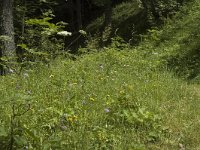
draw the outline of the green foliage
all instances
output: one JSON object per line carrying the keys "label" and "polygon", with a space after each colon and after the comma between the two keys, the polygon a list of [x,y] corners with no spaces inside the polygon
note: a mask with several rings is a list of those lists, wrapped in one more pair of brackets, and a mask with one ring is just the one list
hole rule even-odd
{"label": "green foliage", "polygon": [[91,36],[91,34],[87,34],[86,37],[85,43],[85,47],[83,48],[79,48],[78,50],[78,54],[85,54],[95,52],[97,52],[97,49],[99,49],[99,44],[100,38],[99,34],[98,34]]}
{"label": "green foliage", "polygon": [[31,61],[35,61],[35,62],[39,61],[43,61],[47,62],[52,58],[56,57],[57,54],[62,53],[60,52],[64,50],[64,39],[62,38],[58,38],[57,33],[61,32],[65,26],[67,24],[63,22],[59,22],[55,24],[51,22],[53,15],[51,11],[48,12],[43,14],[43,17],[40,19],[30,19],[26,20],[26,29],[24,35],[22,36],[20,41],[18,45],[19,50],[19,58],[20,56],[22,62]]}
{"label": "green foliage", "polygon": [[174,18],[165,20],[165,26],[161,29],[157,29],[149,30],[148,36],[143,36],[143,41],[146,41],[142,45],[150,50],[146,52],[148,55],[157,54],[157,57],[162,57],[162,62],[165,62],[170,70],[174,71],[176,75],[177,75],[185,79],[194,80],[198,78],[200,70],[199,65],[200,64],[199,59],[199,46],[200,48],[199,41],[199,23],[200,25],[199,18],[199,2],[191,2],[186,5],[182,9]]}
{"label": "green foliage", "polygon": [[110,3],[112,1],[110,0],[92,0],[92,3],[98,6],[103,6],[107,3]]}
{"label": "green foliage", "polygon": [[117,36],[115,38],[114,36],[111,40],[113,41],[111,41],[111,45],[110,46],[115,49],[118,50],[123,50],[128,48],[129,46],[128,45],[121,37]]}

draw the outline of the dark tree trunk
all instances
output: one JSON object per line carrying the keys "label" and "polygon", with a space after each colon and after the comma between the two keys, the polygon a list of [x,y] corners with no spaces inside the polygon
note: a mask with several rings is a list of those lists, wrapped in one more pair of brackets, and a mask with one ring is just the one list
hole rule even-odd
{"label": "dark tree trunk", "polygon": [[160,17],[159,13],[156,9],[156,5],[155,0],[150,0],[150,6],[152,14],[156,22],[159,22],[160,21]]}
{"label": "dark tree trunk", "polygon": [[158,11],[156,9],[157,5],[156,7],[156,1],[154,0],[141,0],[142,4],[144,8],[145,13],[146,13],[147,18],[152,18],[153,16],[153,20],[149,20],[150,26],[152,26],[156,24],[159,24],[161,21],[160,15]]}
{"label": "dark tree trunk", "polygon": [[80,31],[78,30],[82,29],[82,15],[81,4],[81,0],[73,0],[71,1],[72,7],[72,12],[73,10],[72,18],[74,19],[72,19],[74,31]]}
{"label": "dark tree trunk", "polygon": [[80,31],[78,30],[82,29],[82,15],[81,4],[81,0],[76,0],[76,17],[77,21],[76,19],[77,23],[77,30]]}
{"label": "dark tree trunk", "polygon": [[[14,33],[13,16],[13,0],[0,0],[0,36],[4,36],[7,37],[3,40],[1,40],[0,55],[0,57],[7,57],[8,59],[12,59],[14,58],[16,54],[15,49]],[[5,71],[1,65],[1,68],[0,73],[3,74],[5,73]]]}
{"label": "dark tree trunk", "polygon": [[147,11],[148,7],[147,6],[146,0],[141,0],[141,2],[145,10]]}
{"label": "dark tree trunk", "polygon": [[[101,32],[100,46],[102,47],[106,45],[108,43],[109,43],[110,34],[111,34],[110,31],[106,31],[107,28],[110,28],[111,31],[112,25],[112,0],[108,0],[108,1],[105,6],[104,20],[102,28],[100,32]],[[104,38],[104,33],[109,35],[106,36],[106,39],[104,39],[105,37]],[[110,33],[106,33],[107,32],[108,32]]]}
{"label": "dark tree trunk", "polygon": [[104,26],[103,24],[104,28],[105,28],[105,27],[110,25],[111,23],[112,10],[111,3],[113,2],[109,1],[108,1],[105,7],[105,13]]}

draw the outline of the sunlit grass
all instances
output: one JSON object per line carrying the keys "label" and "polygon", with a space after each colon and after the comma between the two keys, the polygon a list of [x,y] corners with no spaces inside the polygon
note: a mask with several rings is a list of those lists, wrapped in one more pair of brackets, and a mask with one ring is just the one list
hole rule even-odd
{"label": "sunlit grass", "polygon": [[[16,113],[21,115],[15,118],[14,122],[16,145],[21,148],[27,145],[33,149],[57,148],[60,149],[104,149],[161,149],[166,147],[177,148],[180,143],[187,147],[194,147],[198,145],[198,132],[194,131],[199,125],[198,108],[197,104],[199,99],[183,81],[177,79],[167,72],[160,72],[157,68],[157,61],[145,61],[140,53],[134,50],[130,51],[117,52],[111,49],[97,54],[89,54],[74,62],[74,61],[59,59],[51,63],[50,67],[44,66],[39,66],[33,70],[28,70],[19,76],[13,75],[1,78],[1,113],[1,130],[5,132],[1,139],[9,138],[10,120],[12,113],[12,106],[15,105]],[[31,107],[25,114],[21,114],[28,109],[29,105]],[[5,140],[4,142],[9,144],[9,142]]]}

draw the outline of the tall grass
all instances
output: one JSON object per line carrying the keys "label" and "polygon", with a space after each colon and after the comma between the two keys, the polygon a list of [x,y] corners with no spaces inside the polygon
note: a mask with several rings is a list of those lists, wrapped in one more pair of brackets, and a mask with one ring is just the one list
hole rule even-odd
{"label": "tall grass", "polygon": [[30,149],[165,149],[169,148],[176,149],[180,143],[189,148],[194,148],[199,146],[199,135],[197,130],[199,126],[198,117],[199,110],[198,103],[199,98],[191,93],[190,89],[187,84],[182,81],[177,79],[167,72],[160,72],[157,68],[157,61],[144,60],[142,55],[136,50],[119,52],[111,49],[100,53],[86,55],[74,62],[74,61],[59,59],[49,66],[38,66],[37,69],[28,70],[19,76],[15,75],[11,75],[6,77],[1,77],[1,85],[0,89],[1,103],[0,116],[1,125],[0,129],[1,147],[5,148],[9,147],[11,139],[14,139],[13,147],[20,149],[27,147]]}

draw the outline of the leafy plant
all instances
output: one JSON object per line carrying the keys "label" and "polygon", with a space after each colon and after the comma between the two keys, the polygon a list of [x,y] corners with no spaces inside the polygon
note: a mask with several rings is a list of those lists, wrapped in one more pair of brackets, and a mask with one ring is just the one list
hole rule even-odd
{"label": "leafy plant", "polygon": [[62,38],[58,38],[57,34],[60,34],[63,30],[66,24],[65,22],[51,23],[52,17],[54,17],[51,11],[44,13],[41,19],[30,19],[26,20],[26,28],[25,33],[21,39],[20,43],[18,45],[18,55],[20,59],[22,62],[33,61],[38,61],[45,60],[47,63],[48,59],[55,58],[60,52],[61,54],[64,49],[64,39]]}

